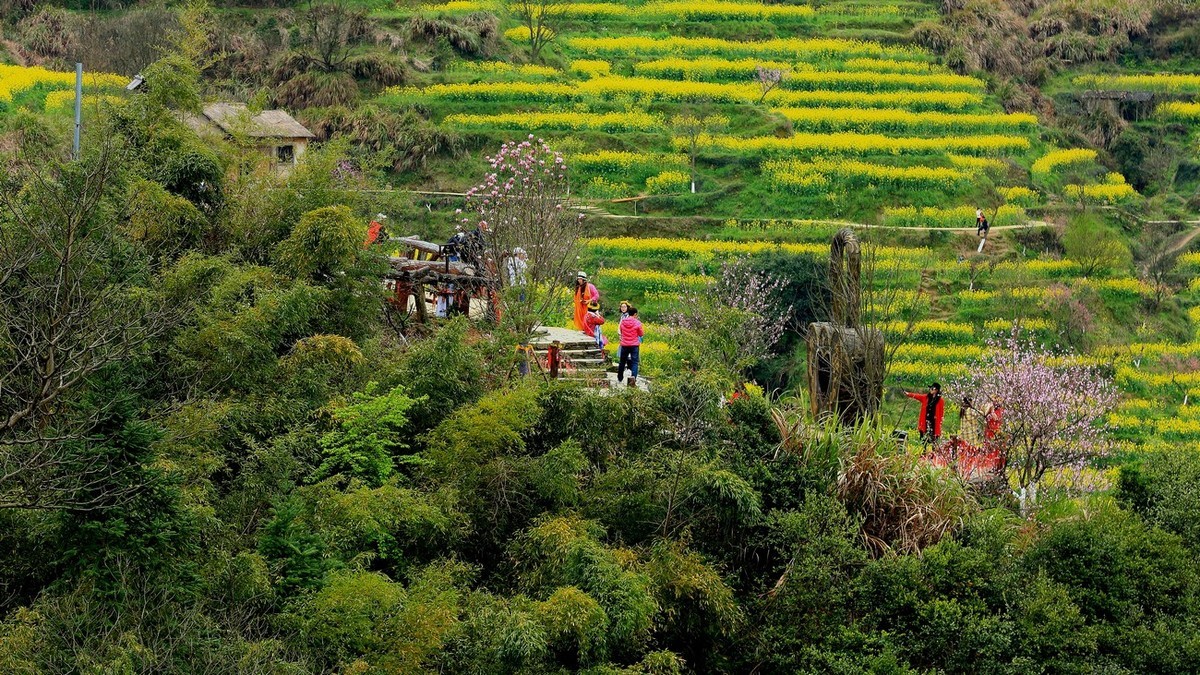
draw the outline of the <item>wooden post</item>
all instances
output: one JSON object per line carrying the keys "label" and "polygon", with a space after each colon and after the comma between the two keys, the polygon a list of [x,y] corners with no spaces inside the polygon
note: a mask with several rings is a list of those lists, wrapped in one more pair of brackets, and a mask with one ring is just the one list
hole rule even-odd
{"label": "wooden post", "polygon": [[394,287],[394,291],[393,304],[402,312],[408,313],[408,308],[409,299],[412,294],[413,290],[412,284],[402,281],[396,281]]}
{"label": "wooden post", "polygon": [[561,342],[556,340],[547,348],[547,360],[551,379],[558,379],[560,362]]}
{"label": "wooden post", "polygon": [[428,320],[426,297],[424,284],[417,283],[413,285],[413,291],[416,298],[416,313],[419,322],[424,323]]}

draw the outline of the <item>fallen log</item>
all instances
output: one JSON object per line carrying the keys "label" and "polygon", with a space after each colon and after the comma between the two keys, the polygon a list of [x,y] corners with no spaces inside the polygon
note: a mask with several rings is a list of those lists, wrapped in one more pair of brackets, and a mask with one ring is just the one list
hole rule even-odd
{"label": "fallen log", "polygon": [[397,244],[403,247],[409,248],[432,255],[440,255],[441,251],[441,245],[418,239],[415,237],[407,236],[405,237],[393,237],[388,240],[392,243]]}
{"label": "fallen log", "polygon": [[454,274],[464,276],[476,276],[477,272],[475,266],[461,262],[457,262],[426,260],[416,260],[405,257],[391,257],[388,262],[393,272],[414,272],[422,270],[434,270],[446,274]]}

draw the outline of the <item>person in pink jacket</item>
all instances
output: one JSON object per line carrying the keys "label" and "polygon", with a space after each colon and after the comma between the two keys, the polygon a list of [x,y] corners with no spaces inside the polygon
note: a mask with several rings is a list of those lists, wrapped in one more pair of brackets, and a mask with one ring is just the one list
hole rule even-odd
{"label": "person in pink jacket", "polygon": [[628,365],[630,372],[629,386],[635,386],[639,368],[640,344],[644,331],[642,324],[637,317],[637,307],[629,307],[627,316],[618,323],[619,343],[619,353],[617,377],[619,383],[624,380],[624,372]]}

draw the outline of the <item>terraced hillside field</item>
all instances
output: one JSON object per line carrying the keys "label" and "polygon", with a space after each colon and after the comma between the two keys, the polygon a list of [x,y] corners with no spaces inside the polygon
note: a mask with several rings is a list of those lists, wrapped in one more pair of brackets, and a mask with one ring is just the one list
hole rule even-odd
{"label": "terraced hillside field", "polygon": [[[1196,306],[1200,284],[1196,280],[1174,297],[1156,300],[1156,288],[1126,273],[1085,276],[1077,262],[1045,256],[1013,257],[984,261],[957,260],[948,248],[888,246],[875,250],[877,290],[892,293],[889,315],[872,317],[897,345],[885,385],[889,399],[884,418],[903,427],[913,423],[897,388],[920,389],[932,380],[947,382],[965,374],[969,365],[984,356],[990,341],[1016,332],[1047,344],[1064,345],[1077,340],[1079,330],[1089,334],[1087,351],[1064,355],[1062,359],[1094,366],[1113,379],[1124,395],[1119,409],[1109,420],[1122,455],[1145,452],[1172,445],[1200,441],[1200,415],[1195,404],[1200,393],[1200,340],[1184,333],[1180,323],[1169,316],[1175,303]],[[650,310],[644,358],[651,372],[680,367],[672,352],[669,329],[655,321],[679,294],[708,284],[722,261],[777,252],[827,259],[829,225],[810,223],[776,224],[764,234],[791,239],[793,244],[747,239],[725,241],[618,237],[591,239],[586,244],[587,264],[599,269],[596,282],[613,298],[628,298]],[[1155,305],[1162,313],[1129,333],[1122,329]],[[1200,256],[1190,254],[1181,262],[1192,276],[1200,269]],[[1080,306],[1086,307],[1091,325],[1077,325]],[[952,434],[957,424],[946,422]]]}
{"label": "terraced hillside field", "polygon": [[[1012,209],[994,213],[1000,206],[1022,207],[1060,196],[1110,204],[1138,198],[1123,177],[1087,161],[1096,157],[1047,142],[1034,114],[1005,112],[987,94],[984,80],[949,72],[928,52],[904,41],[903,31],[935,13],[926,3],[832,3],[819,6],[723,2],[573,3],[536,63],[454,61],[428,85],[391,88],[382,100],[388,105],[428,108],[439,125],[471,136],[479,149],[527,133],[540,134],[569,155],[578,196],[602,201],[654,195],[638,206],[655,214],[747,217],[841,217],[870,222],[878,218],[916,225],[971,224],[976,203],[1010,223],[1024,217]],[[459,0],[418,10],[432,17],[502,9],[497,3]],[[530,28],[509,21],[504,36],[518,46],[530,43]],[[630,212],[632,204],[608,201],[606,211]],[[1083,169],[1064,179],[1059,170],[1071,165]],[[462,176],[446,176],[441,187],[453,187]]]}

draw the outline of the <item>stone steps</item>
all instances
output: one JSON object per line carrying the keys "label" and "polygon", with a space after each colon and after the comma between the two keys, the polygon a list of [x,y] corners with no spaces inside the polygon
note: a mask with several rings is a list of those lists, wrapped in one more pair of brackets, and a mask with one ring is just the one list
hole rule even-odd
{"label": "stone steps", "polygon": [[[560,369],[559,379],[606,391],[627,387],[627,382],[619,384],[616,380],[616,345],[610,343],[607,348],[607,361],[602,351],[596,348],[594,340],[573,329],[551,327],[541,329],[541,334],[530,341],[531,345],[540,362],[545,364],[547,350],[555,340],[559,342],[561,353],[570,366]],[[648,390],[650,384],[640,377],[636,386],[643,390]]]}

